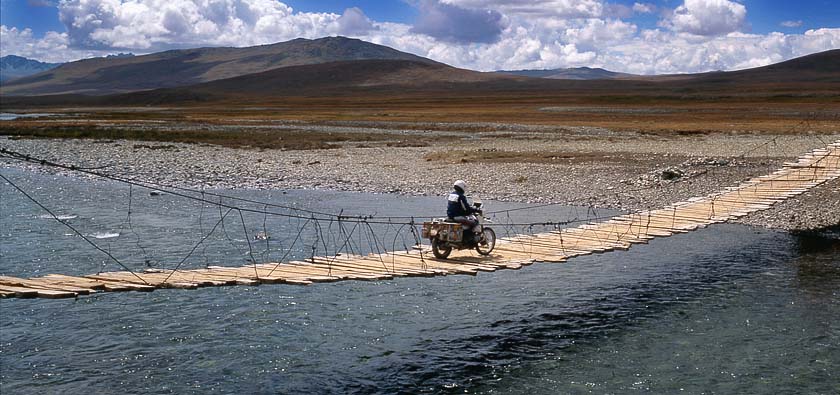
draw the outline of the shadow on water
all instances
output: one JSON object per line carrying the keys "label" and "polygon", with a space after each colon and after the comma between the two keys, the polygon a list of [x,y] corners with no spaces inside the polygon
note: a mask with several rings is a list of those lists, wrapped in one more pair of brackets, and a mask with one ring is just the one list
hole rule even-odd
{"label": "shadow on water", "polygon": [[[645,267],[657,259],[660,248],[637,247],[642,251],[621,252],[631,257],[623,257],[619,254],[604,254],[571,260],[563,273],[547,265],[546,276],[564,276],[565,288],[550,297],[524,301],[514,310],[505,312],[501,318],[468,335],[426,342],[405,360],[393,361],[380,367],[380,375],[394,380],[383,387],[383,382],[365,391],[388,393],[453,393],[476,392],[485,392],[494,380],[535,361],[554,360],[575,360],[576,346],[597,345],[647,322],[684,314],[684,306],[697,305],[699,299],[718,293],[741,280],[758,276],[770,266],[792,257],[789,253],[770,247],[778,245],[778,241],[759,240],[757,245],[701,255],[688,254],[684,257],[656,263],[655,268]],[[615,265],[626,262],[639,265],[640,273],[632,274],[617,272]],[[583,266],[594,266],[593,271],[603,270],[602,274],[578,270]],[[544,283],[534,282],[534,288],[545,287]],[[600,275],[609,279],[591,280]]]}
{"label": "shadow on water", "polygon": [[792,262],[796,270],[797,285],[803,290],[814,296],[833,297],[833,292],[840,287],[840,237],[834,237],[834,234],[840,235],[840,225],[817,232],[800,233],[796,234],[796,249],[799,254]]}

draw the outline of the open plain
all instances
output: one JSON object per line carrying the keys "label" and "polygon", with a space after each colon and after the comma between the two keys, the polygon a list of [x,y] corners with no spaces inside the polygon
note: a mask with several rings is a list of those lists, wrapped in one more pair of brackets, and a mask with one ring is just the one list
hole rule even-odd
{"label": "open plain", "polygon": [[[466,179],[474,196],[490,199],[612,208],[627,211],[654,208],[711,192],[769,172],[806,151],[840,139],[840,109],[831,99],[714,103],[650,99],[654,103],[625,105],[603,104],[603,98],[581,103],[568,97],[529,98],[473,97],[450,98],[432,106],[420,98],[407,96],[400,99],[288,99],[284,106],[214,106],[47,109],[51,116],[4,121],[0,126],[4,148],[65,164],[97,168],[110,174],[165,184],[204,188],[287,189],[322,189],[438,196],[447,192],[453,179]],[[809,230],[833,227],[840,223],[840,184],[834,181],[762,213],[743,218],[744,223],[790,230]],[[17,162],[5,161],[4,166],[21,166]]]}

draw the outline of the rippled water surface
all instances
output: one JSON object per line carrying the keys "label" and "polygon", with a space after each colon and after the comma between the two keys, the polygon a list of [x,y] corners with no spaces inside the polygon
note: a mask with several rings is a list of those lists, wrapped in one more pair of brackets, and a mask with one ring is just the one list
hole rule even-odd
{"label": "rippled water surface", "polygon": [[[840,393],[840,249],[838,243],[733,225],[722,225],[637,246],[628,251],[580,257],[563,264],[537,264],[515,271],[429,278],[407,278],[375,282],[345,282],[308,286],[272,285],[102,294],[71,300],[0,300],[0,393],[79,393],[615,393]],[[219,218],[219,211],[168,195],[154,196],[139,188],[3,169],[3,173],[131,268],[161,267],[182,256]],[[6,184],[0,188],[0,275],[32,276],[53,273],[78,274],[120,269]],[[252,253],[259,260],[308,256],[304,249],[283,249],[300,225],[293,220],[244,215],[250,236],[265,229],[272,236],[268,245],[253,240],[250,253],[237,216],[223,222],[227,233],[217,234],[186,263],[196,268],[208,264],[243,265]],[[437,212],[442,204],[440,198],[415,198],[316,191],[230,191],[241,196],[321,210],[388,214]],[[549,208],[534,212],[517,212],[512,220],[530,221],[600,214],[566,208]],[[126,216],[129,191],[132,195],[131,224]],[[392,247],[411,242],[403,239],[387,241]],[[491,202],[491,210],[516,206]],[[389,229],[377,228],[383,240]]]}

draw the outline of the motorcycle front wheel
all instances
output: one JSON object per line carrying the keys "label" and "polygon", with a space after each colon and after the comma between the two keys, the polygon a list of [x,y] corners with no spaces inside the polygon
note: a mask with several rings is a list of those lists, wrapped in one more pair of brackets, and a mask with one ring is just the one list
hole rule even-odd
{"label": "motorcycle front wheel", "polygon": [[435,257],[439,259],[446,259],[450,254],[453,248],[445,242],[442,242],[436,238],[432,240],[432,251]]}
{"label": "motorcycle front wheel", "polygon": [[482,238],[476,247],[477,252],[482,255],[489,255],[495,247],[496,237],[495,232],[491,228],[485,227],[482,233]]}

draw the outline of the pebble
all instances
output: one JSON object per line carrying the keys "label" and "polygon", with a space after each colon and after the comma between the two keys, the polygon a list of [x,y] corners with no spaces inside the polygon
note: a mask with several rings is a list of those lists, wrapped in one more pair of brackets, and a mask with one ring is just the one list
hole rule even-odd
{"label": "pebble", "polygon": [[[485,132],[467,133],[443,130],[440,144],[422,147],[354,146],[351,141],[338,149],[306,150],[296,151],[237,149],[195,144],[115,141],[0,139],[0,146],[37,157],[81,167],[105,167],[99,171],[149,182],[192,188],[259,189],[316,189],[412,195],[442,195],[448,192],[454,179],[466,179],[472,195],[485,199],[537,203],[547,202],[625,210],[653,209],[693,197],[707,195],[750,178],[772,172],[794,156],[822,146],[822,141],[840,141],[840,136],[783,136],[776,139],[785,148],[770,156],[766,151],[754,155],[740,155],[751,147],[758,146],[775,136],[752,134],[719,134],[668,138],[631,133],[619,133],[600,128],[562,128],[493,124],[475,124]],[[816,229],[840,224],[840,182],[835,180],[767,210],[742,218],[739,222],[751,225],[790,230]],[[471,161],[466,163],[430,161],[425,158],[431,153],[450,150],[590,153],[579,160],[536,161],[532,163]],[[39,171],[57,171],[42,166],[1,159],[0,167],[21,167]],[[415,134],[443,128],[438,124],[427,124],[425,130],[409,130]],[[338,130],[353,129],[345,124],[331,127]]]}

